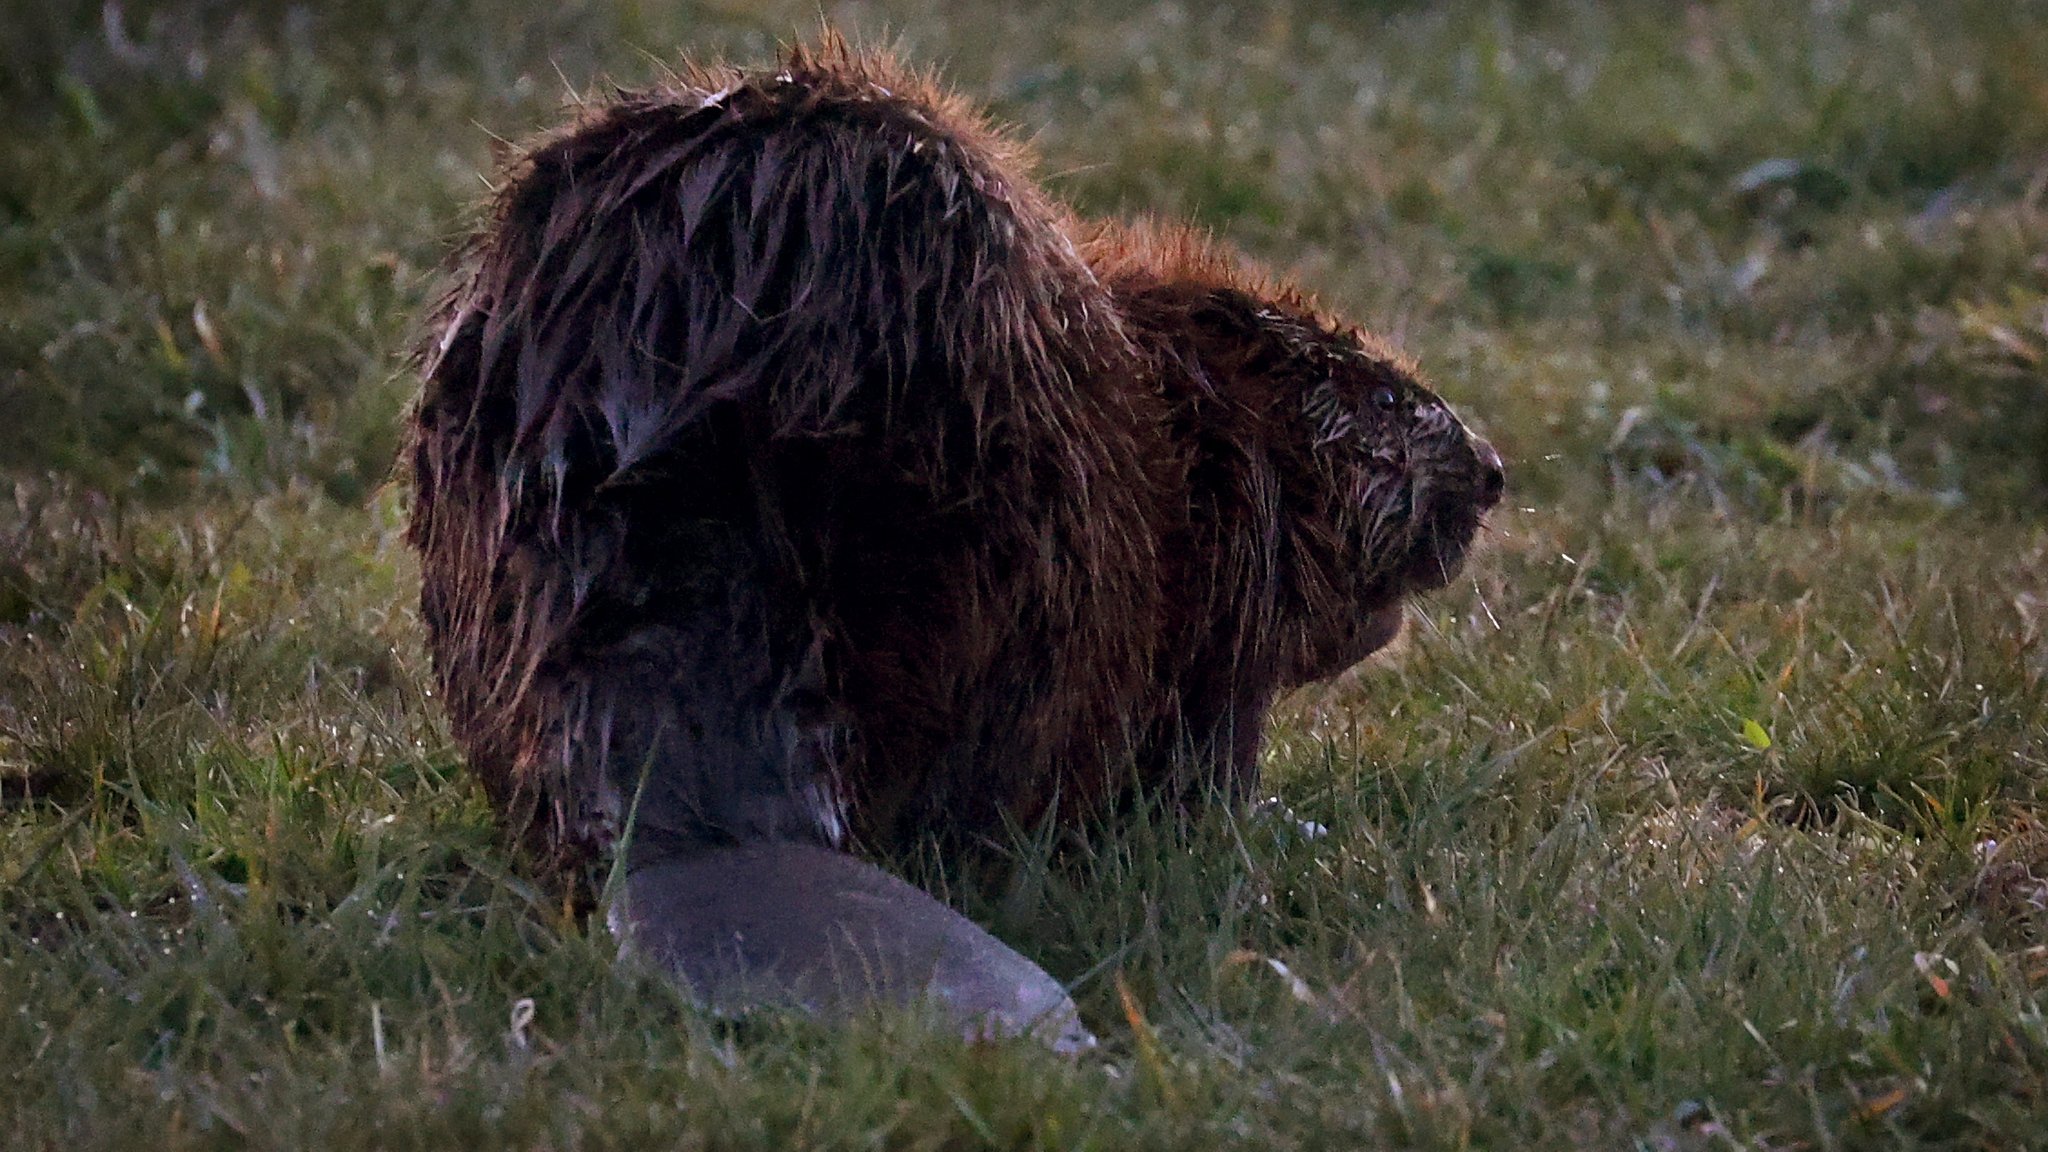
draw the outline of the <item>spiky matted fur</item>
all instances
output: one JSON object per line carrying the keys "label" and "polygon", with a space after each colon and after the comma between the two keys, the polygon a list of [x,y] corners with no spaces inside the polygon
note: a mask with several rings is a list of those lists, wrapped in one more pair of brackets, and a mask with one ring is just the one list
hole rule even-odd
{"label": "spiky matted fur", "polygon": [[1166,226],[1085,225],[1037,190],[1019,148],[927,77],[831,38],[760,71],[698,70],[588,108],[513,164],[439,314],[413,419],[414,543],[423,557],[423,614],[454,729],[502,816],[557,862],[586,860],[632,820],[634,844],[655,852],[774,839],[898,844],[931,832],[954,840],[1093,807],[1126,778],[1249,786],[1261,719],[1276,690],[1336,671],[1392,636],[1403,595],[1447,580],[1498,489],[1498,463],[1387,349],[1198,236]]}

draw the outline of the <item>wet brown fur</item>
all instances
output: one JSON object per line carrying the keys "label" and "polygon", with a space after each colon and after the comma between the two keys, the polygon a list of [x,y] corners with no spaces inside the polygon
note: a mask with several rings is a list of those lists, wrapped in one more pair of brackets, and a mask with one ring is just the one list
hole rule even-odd
{"label": "wet brown fur", "polygon": [[[1474,441],[1389,350],[1200,236],[1168,225],[1084,224],[1038,191],[1017,148],[928,78],[830,40],[760,72],[702,70],[598,104],[530,147],[511,170],[439,313],[413,420],[414,541],[423,561],[422,611],[453,728],[504,821],[558,867],[588,863],[627,827],[651,853],[769,838],[898,847],[931,833],[955,842],[1094,810],[1132,777],[1197,795],[1210,783],[1242,795],[1255,778],[1258,725],[1276,692],[1339,671],[1390,638],[1404,595],[1447,581],[1498,486]],[[1368,411],[1391,388],[1400,405]]]}

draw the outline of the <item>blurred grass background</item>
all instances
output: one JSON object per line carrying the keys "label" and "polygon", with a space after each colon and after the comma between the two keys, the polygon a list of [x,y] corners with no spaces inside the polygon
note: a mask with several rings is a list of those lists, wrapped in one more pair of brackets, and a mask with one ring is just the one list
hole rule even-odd
{"label": "blurred grass background", "polygon": [[1272,789],[1321,839],[1274,817],[1107,829],[1073,860],[1031,863],[1006,900],[928,868],[968,909],[1070,980],[1105,1050],[1075,1065],[1020,1046],[973,1050],[886,1019],[847,1028],[705,1022],[661,988],[612,975],[604,932],[548,906],[499,847],[430,700],[391,465],[414,325],[493,170],[495,147],[551,123],[573,95],[648,79],[680,54],[757,61],[819,27],[818,4],[344,0],[324,5],[186,2],[7,4],[0,60],[0,468],[14,494],[0,536],[0,1107],[19,1146],[320,1147],[1835,1147],[2021,1147],[2048,1141],[2048,832],[2042,828],[2048,716],[2048,7],[2036,2],[1425,3],[845,2],[821,7],[830,24],[934,66],[1035,140],[1048,184],[1089,212],[1194,216],[1405,346],[1510,460],[1511,496],[1467,582],[1419,607],[1402,650],[1289,703],[1273,732]]}

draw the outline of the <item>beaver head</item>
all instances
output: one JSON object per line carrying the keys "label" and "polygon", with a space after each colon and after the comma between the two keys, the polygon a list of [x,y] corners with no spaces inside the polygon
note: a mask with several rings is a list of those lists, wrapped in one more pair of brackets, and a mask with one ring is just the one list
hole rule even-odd
{"label": "beaver head", "polygon": [[1334,674],[1391,640],[1399,630],[1405,598],[1446,586],[1458,571],[1487,511],[1497,505],[1505,490],[1503,460],[1488,442],[1472,433],[1406,362],[1365,332],[1335,328],[1269,309],[1264,320],[1272,337],[1288,349],[1298,413],[1276,413],[1283,434],[1302,440],[1291,454],[1306,483],[1294,519],[1306,528],[1298,545],[1300,560],[1319,569],[1302,589],[1306,610],[1292,677],[1302,683]]}
{"label": "beaver head", "polygon": [[1407,597],[1443,587],[1456,575],[1485,515],[1504,495],[1504,471],[1498,452],[1470,431],[1420,377],[1414,365],[1368,332],[1337,319],[1303,294],[1202,233],[1176,226],[1144,221],[1096,226],[1083,248],[1092,267],[1118,299],[1134,341],[1143,348],[1173,414],[1174,435],[1187,453],[1192,527],[1220,585],[1205,600],[1236,605],[1233,631],[1265,641],[1234,645],[1241,661],[1263,647],[1275,659],[1281,688],[1335,675],[1396,636]]}
{"label": "beaver head", "polygon": [[1506,485],[1501,457],[1489,444],[1471,432],[1418,375],[1413,365],[1369,333],[1330,318],[1298,294],[1212,285],[1186,313],[1200,374],[1220,393],[1223,439],[1245,453],[1246,477],[1257,493],[1245,503],[1253,524],[1272,533],[1283,681],[1290,686],[1334,675],[1390,641],[1399,630],[1407,597],[1445,587],[1457,573],[1487,511],[1499,503]]}

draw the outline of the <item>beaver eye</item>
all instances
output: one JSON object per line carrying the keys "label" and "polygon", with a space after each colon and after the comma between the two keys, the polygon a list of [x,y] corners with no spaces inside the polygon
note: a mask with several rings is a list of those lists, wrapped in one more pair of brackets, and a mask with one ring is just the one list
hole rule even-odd
{"label": "beaver eye", "polygon": [[1399,397],[1393,389],[1387,386],[1382,385],[1374,388],[1370,394],[1369,399],[1373,407],[1382,411],[1392,410],[1398,405]]}

